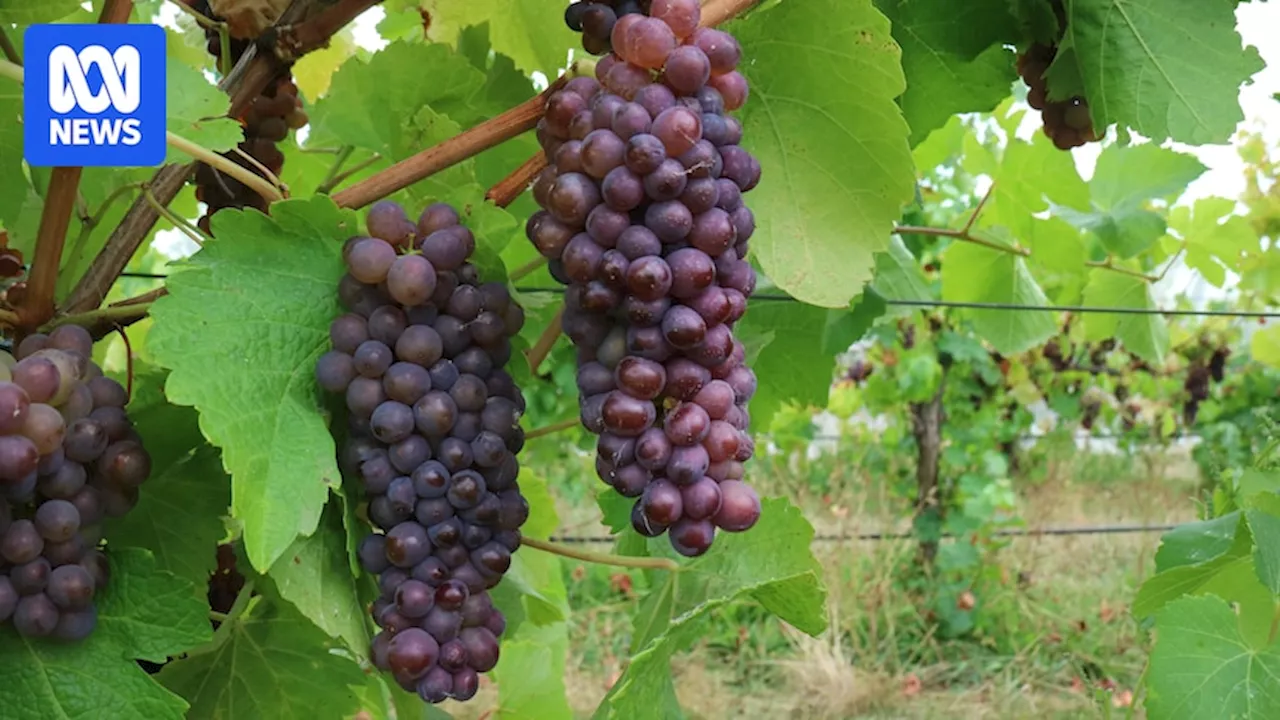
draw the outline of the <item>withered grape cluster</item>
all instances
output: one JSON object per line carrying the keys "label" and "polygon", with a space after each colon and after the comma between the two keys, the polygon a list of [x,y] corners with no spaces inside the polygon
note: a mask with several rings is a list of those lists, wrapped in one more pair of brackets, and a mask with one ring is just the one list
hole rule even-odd
{"label": "withered grape cluster", "polygon": [[476,242],[453,208],[443,204],[429,205],[414,224],[397,203],[379,202],[369,210],[366,236],[350,238],[342,252],[348,269],[337,290],[346,311],[331,324],[332,350],[317,360],[316,377],[321,388],[344,396],[349,416],[349,438],[342,452],[343,471],[359,478],[367,495],[369,520],[379,529],[363,540],[358,553],[364,569],[377,575],[381,594],[372,607],[373,620],[383,629],[372,642],[373,663],[428,702],[470,699],[478,689],[479,675],[495,666],[505,621],[487,592],[500,581],[521,541],[519,529],[528,516],[528,506],[519,489],[517,454],[525,442],[519,422],[525,407],[522,394],[504,368],[512,353],[509,339],[521,330],[525,316],[502,283],[482,283],[469,260]]}
{"label": "withered grape cluster", "polygon": [[599,435],[596,466],[599,476],[625,497],[635,498],[631,523],[650,538],[667,532],[674,549],[687,556],[699,556],[711,546],[717,528],[737,532],[753,527],[760,514],[760,498],[743,480],[744,464],[754,452],[746,406],[756,389],[756,376],[744,363],[744,347],[732,334],[757,280],[746,258],[755,220],[741,196],[758,184],[759,162],[740,146],[743,125],[727,112],[741,107],[748,94],[746,79],[736,70],[742,51],[734,38],[720,30],[701,28],[698,0],[653,0],[646,14],[628,11],[610,24],[610,54],[598,61],[597,80],[578,76],[549,98],[537,135],[551,165],[534,182],[534,198],[543,209],[529,219],[527,233],[557,280],[567,285],[562,328],[578,348],[581,419],[586,428]]}
{"label": "withered grape cluster", "polygon": [[[303,127],[309,122],[296,86],[287,70],[283,75],[274,79],[260,95],[254,98],[240,121],[243,125],[245,138],[237,147],[243,154],[236,152],[224,153],[224,157],[258,175],[263,174],[254,161],[279,177],[284,161],[283,153],[275,146],[287,137],[289,130]],[[267,201],[243,183],[202,163],[197,166],[195,181],[197,199],[209,206],[197,223],[205,233],[210,233],[210,218],[220,209],[251,207],[263,212],[267,210]],[[231,62],[235,63],[253,42],[247,39],[231,38],[230,43]],[[206,28],[207,50],[217,59],[222,53],[219,32]],[[212,10],[207,0],[187,0],[193,9],[211,19],[221,20]]]}
{"label": "withered grape cluster", "polygon": [[138,488],[150,475],[151,461],[125,412],[129,393],[117,382],[105,376],[91,359],[92,337],[81,327],[65,325],[48,334],[26,336],[14,356],[0,352],[0,623],[11,621],[19,635],[70,641],[85,639],[96,626],[95,596],[108,582],[108,562],[100,548],[102,520],[125,515],[138,501]]}

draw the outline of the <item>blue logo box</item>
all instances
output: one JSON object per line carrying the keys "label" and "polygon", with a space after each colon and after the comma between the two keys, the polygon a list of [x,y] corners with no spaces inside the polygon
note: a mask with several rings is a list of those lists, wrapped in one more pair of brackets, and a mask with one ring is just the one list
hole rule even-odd
{"label": "blue logo box", "polygon": [[29,26],[24,35],[25,70],[24,93],[24,157],[32,166],[154,166],[163,162],[166,152],[166,65],[164,29],[156,25],[49,24]]}

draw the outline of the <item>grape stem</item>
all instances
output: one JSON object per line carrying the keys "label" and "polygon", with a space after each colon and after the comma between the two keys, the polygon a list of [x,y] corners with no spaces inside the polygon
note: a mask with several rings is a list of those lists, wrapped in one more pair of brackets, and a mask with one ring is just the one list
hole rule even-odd
{"label": "grape stem", "polygon": [[620,567],[663,570],[673,572],[680,572],[685,569],[676,562],[667,558],[637,557],[616,555],[577,549],[549,541],[523,537],[521,541],[522,546],[530,547],[550,554],[591,563]]}
{"label": "grape stem", "polygon": [[211,167],[232,177],[256,192],[270,203],[283,199],[281,192],[266,179],[220,154],[216,153],[169,131],[166,136],[167,145]]}
{"label": "grape stem", "polygon": [[340,184],[348,178],[383,159],[380,153],[374,153],[372,156],[356,164],[350,168],[337,174],[331,179],[317,187],[316,194],[326,194],[332,191],[333,188]]}
{"label": "grape stem", "polygon": [[577,427],[580,423],[580,419],[577,417],[566,419],[549,425],[536,428],[530,430],[525,433],[525,439],[530,440]]}
{"label": "grape stem", "polygon": [[231,608],[226,614],[215,631],[210,641],[187,652],[185,657],[192,657],[212,653],[220,649],[230,636],[239,618],[247,609],[253,596],[254,580],[247,580],[236,597]]}
{"label": "grape stem", "polygon": [[0,50],[7,59],[12,63],[18,65],[22,64],[21,57],[9,38],[8,37],[3,27],[0,27]]}
{"label": "grape stem", "polygon": [[703,4],[700,25],[704,27],[715,27],[740,15],[758,3],[760,0],[708,0]]}
{"label": "grape stem", "polygon": [[201,248],[206,242],[213,239],[205,234],[185,219],[181,217],[159,202],[150,189],[143,187],[143,194],[148,203],[162,216]]}
{"label": "grape stem", "polygon": [[444,141],[417,153],[334,195],[333,199],[339,206],[356,209],[361,208],[428,177],[534,128],[543,113],[546,97],[558,90],[567,81],[562,77],[550,85],[547,90],[511,109]]}
{"label": "grape stem", "polygon": [[510,283],[515,283],[531,274],[547,264],[548,260],[545,256],[539,256],[533,260],[517,268],[507,275]]}
{"label": "grape stem", "polygon": [[82,167],[55,167],[52,172],[42,212],[28,283],[28,291],[19,309],[20,328],[35,328],[54,315],[54,297],[58,272],[73,208],[77,197]]}
{"label": "grape stem", "polygon": [[971,243],[1001,252],[1024,257],[1030,256],[1030,251],[1018,245],[1009,246],[989,240],[971,235],[969,231],[919,226],[895,226],[893,233],[899,235],[914,234],[937,237],[944,237]]}
{"label": "grape stem", "polygon": [[327,194],[338,181],[335,179],[355,149],[354,145],[343,145],[335,154],[335,158],[325,176],[317,187],[316,194]]}
{"label": "grape stem", "polygon": [[563,304],[538,339],[535,344],[527,353],[527,357],[530,368],[530,372],[536,375],[540,366],[549,354],[561,334],[564,309]]}
{"label": "grape stem", "polygon": [[[151,300],[142,301],[141,298],[128,300],[91,311],[60,317],[47,323],[42,329],[50,330],[63,325],[78,325],[83,327],[90,328],[104,321],[109,322],[111,328],[121,324],[126,324],[146,316],[149,312],[151,305]],[[151,291],[148,295],[156,294],[158,291]]]}

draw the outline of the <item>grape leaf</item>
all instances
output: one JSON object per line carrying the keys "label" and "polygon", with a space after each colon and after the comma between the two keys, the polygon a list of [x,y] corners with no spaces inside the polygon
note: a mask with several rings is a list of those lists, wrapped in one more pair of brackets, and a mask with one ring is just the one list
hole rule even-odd
{"label": "grape leaf", "polygon": [[[1027,268],[1023,258],[1013,254],[966,242],[956,242],[943,251],[942,297],[945,301],[995,303],[1040,306],[1047,305],[1047,299]],[[977,309],[964,311],[970,318],[976,331],[998,351],[1008,356],[1039,345],[1057,332],[1053,314],[1041,311],[1012,311]]]}
{"label": "grape leaf", "polygon": [[1241,634],[1235,613],[1219,598],[1209,596],[1184,598],[1171,603],[1156,617],[1157,639],[1152,652],[1147,676],[1149,716],[1155,720],[1166,718],[1263,718],[1280,716],[1280,648],[1273,641],[1260,649],[1252,646]]}
{"label": "grape leaf", "polygon": [[348,717],[359,709],[353,688],[366,682],[358,664],[327,650],[328,638],[289,604],[264,597],[244,615],[236,620],[218,648],[171,662],[156,676],[160,683],[190,702],[189,720],[232,718],[236,720],[314,718],[321,708],[325,717]]}
{"label": "grape leaf", "polygon": [[[1128,350],[1149,363],[1160,364],[1169,348],[1168,328],[1165,319],[1157,314],[1124,314],[1092,313],[1085,320],[1086,339],[1096,341],[1114,337]],[[1084,305],[1098,307],[1133,308],[1148,310],[1157,310],[1149,284],[1145,279],[1100,268],[1091,271],[1084,292]]]}
{"label": "grape leaf", "polygon": [[455,42],[462,27],[489,23],[492,46],[497,53],[510,57],[518,68],[527,72],[539,72],[548,78],[554,78],[567,63],[569,48],[580,46],[580,38],[566,26],[563,19],[565,2],[561,0],[522,0],[517,3],[509,3],[504,0],[421,0],[420,7],[432,17],[427,35],[436,42]]}
{"label": "grape leaf", "polygon": [[1250,339],[1250,352],[1253,359],[1261,363],[1274,367],[1280,367],[1280,325],[1273,326],[1257,330]]}
{"label": "grape leaf", "polygon": [[[814,530],[797,508],[780,499],[764,499],[760,522],[746,534],[720,533],[711,549],[703,557],[683,562],[680,573],[655,572],[656,581],[633,618],[633,656],[630,664],[601,704],[593,717],[642,720],[680,716],[671,683],[670,658],[674,653],[689,646],[699,635],[705,618],[741,598],[750,597],[804,633],[815,635],[826,629],[825,590],[821,580],[822,572],[810,549]],[[665,537],[649,541],[649,550],[654,554],[675,557]]]}
{"label": "grape leaf", "polygon": [[33,2],[29,0],[0,0],[0,23],[20,25],[39,23],[45,23],[62,18],[74,12],[80,8],[80,0],[43,0],[39,2]]}
{"label": "grape leaf", "polygon": [[574,717],[566,696],[564,677],[564,671],[568,647],[568,637],[565,622],[548,625],[523,624],[515,634],[503,637],[499,662],[492,673],[498,687],[498,704],[495,710],[494,718],[514,720],[567,720]]}
{"label": "grape leaf", "polygon": [[1184,192],[1187,185],[1208,170],[1196,157],[1150,143],[1138,145],[1110,145],[1100,155],[1089,185],[1092,199],[1098,206],[1107,209],[1136,205],[1143,200],[1171,198]]}
{"label": "grape leaf", "polygon": [[731,23],[728,29],[742,41],[745,72],[752,84],[752,94],[742,112],[745,133],[744,146],[756,154],[765,170],[758,189],[746,197],[758,220],[751,246],[765,273],[780,289],[805,302],[826,307],[845,307],[871,277],[875,252],[887,249],[887,237],[903,205],[913,197],[913,175],[906,123],[893,100],[905,90],[898,49],[889,34],[888,22],[868,0],[812,0],[801,3],[785,3]]}
{"label": "grape leaf", "polygon": [[29,184],[23,169],[23,138],[24,128],[20,119],[22,115],[22,91],[20,86],[8,78],[0,78],[0,186],[6,189],[0,195],[0,226],[12,229],[17,222],[29,189]]}
{"label": "grape leaf", "polygon": [[908,86],[899,101],[911,129],[910,143],[914,148],[933,130],[942,126],[956,113],[990,111],[1008,96],[1010,84],[1016,77],[1013,55],[1002,46],[1016,37],[1015,21],[1006,0],[981,0],[959,4],[946,0],[876,0],[876,6],[891,20],[893,36],[902,50],[902,66]]}
{"label": "grape leaf", "polygon": [[784,402],[824,406],[832,379],[832,352],[824,352],[824,346],[830,348],[839,347],[841,353],[861,337],[877,315],[868,311],[860,315],[861,322],[831,326],[832,319],[849,314],[850,310],[833,310],[795,302],[758,302],[753,304],[735,329],[735,334],[746,344],[763,346],[752,362],[756,375],[770,380],[760,384],[750,404],[753,425],[766,428],[772,416]]}
{"label": "grape leaf", "polygon": [[916,259],[898,235],[891,237],[887,251],[875,254],[875,276],[871,284],[872,289],[886,300],[901,300],[922,301],[932,299],[932,294]]}
{"label": "grape leaf", "polygon": [[1221,288],[1226,280],[1226,270],[1239,271],[1243,258],[1258,249],[1258,236],[1246,218],[1234,214],[1235,201],[1224,198],[1209,197],[1197,200],[1194,207],[1178,206],[1170,209],[1168,222],[1171,229],[1180,235],[1185,244],[1187,265],[1198,271],[1209,282]]}
{"label": "grape leaf", "polygon": [[1212,519],[1182,524],[1163,534],[1155,557],[1157,572],[1162,572],[1179,566],[1199,564],[1215,559],[1229,551],[1235,541],[1240,523],[1240,515],[1238,511]]}
{"label": "grape leaf", "polygon": [[1244,116],[1237,97],[1239,87],[1264,66],[1255,48],[1244,48],[1235,27],[1233,4],[1224,0],[1074,0],[1068,4],[1068,24],[1056,58],[1047,75],[1051,90],[1059,82],[1071,85],[1072,76],[1080,77],[1096,128],[1102,129],[1119,122],[1158,142],[1167,138],[1191,144],[1226,142]]}
{"label": "grape leaf", "polygon": [[1252,509],[1245,512],[1255,542],[1254,555],[1254,563],[1259,580],[1274,594],[1280,594],[1280,517],[1259,509]]}
{"label": "grape leaf", "polygon": [[159,662],[207,640],[211,634],[206,607],[195,586],[157,569],[149,552],[123,547],[110,553],[111,581],[98,600],[98,624],[93,634],[81,644],[68,645],[22,638],[8,624],[0,629],[0,672],[6,680],[0,684],[0,706],[5,707],[5,717],[14,720],[44,720],[55,717],[115,720],[184,718],[185,702],[158,685],[135,663],[135,657]]}
{"label": "grape leaf", "polygon": [[317,408],[318,391],[313,378],[314,360],[328,348],[327,325],[339,311],[335,290],[341,276],[340,247],[360,227],[354,212],[340,210],[325,196],[275,203],[272,218],[253,211],[223,211],[214,216],[214,233],[236,241],[209,244],[168,278],[169,295],[154,303],[148,345],[157,362],[172,370],[165,389],[172,402],[197,408],[203,433],[223,451],[223,462],[232,477],[232,512],[243,525],[246,552],[256,569],[269,568],[298,535],[308,535],[315,529],[330,488],[340,485],[333,441]]}
{"label": "grape leaf", "polygon": [[[513,554],[512,563],[501,584],[491,591],[496,605],[508,618],[508,626],[516,631],[527,621],[538,626],[564,622],[570,612],[566,589],[563,582],[561,562],[557,557],[547,553],[525,550]],[[557,528],[559,523],[553,498],[543,477],[524,468],[519,477],[520,489],[530,507],[529,518],[521,529],[522,536],[546,540]]]}
{"label": "grape leaf", "polygon": [[1011,139],[994,174],[990,198],[979,220],[982,227],[1004,226],[1017,242],[1031,251],[1032,262],[1063,272],[1081,273],[1084,269],[1085,251],[1079,232],[1058,218],[1038,219],[1051,206],[1081,210],[1089,209],[1089,188],[1080,177],[1070,154],[1059,151],[1043,133],[1036,133],[1031,142]]}
{"label": "grape leaf", "polygon": [[343,524],[339,499],[330,499],[315,532],[309,536],[298,538],[274,564],[268,574],[273,580],[280,595],[329,636],[343,641],[351,653],[362,658],[368,654],[371,631],[367,621],[368,616],[360,596],[359,581],[348,563],[347,532]]}
{"label": "grape leaf", "polygon": [[[212,151],[226,151],[238,144],[245,137],[241,124],[226,116],[229,108],[229,96],[210,83],[197,69],[169,56],[166,65],[167,130]],[[165,163],[184,163],[190,160],[189,156],[170,147],[167,152]]]}
{"label": "grape leaf", "polygon": [[1230,546],[1222,551],[1220,535],[1222,528],[1201,526],[1198,531],[1209,549],[1205,552],[1193,554],[1189,551],[1195,537],[1189,530],[1180,535],[1171,550],[1179,555],[1166,554],[1165,561],[1204,557],[1208,559],[1192,564],[1179,564],[1161,571],[1142,584],[1133,605],[1133,612],[1136,617],[1150,616],[1172,601],[1189,594],[1202,594],[1207,591],[1223,595],[1234,595],[1241,587],[1240,583],[1223,583],[1224,576],[1228,581],[1241,566],[1248,566],[1252,577],[1252,558],[1253,538],[1247,526],[1241,523],[1237,514],[1234,520],[1237,528],[1232,537]]}

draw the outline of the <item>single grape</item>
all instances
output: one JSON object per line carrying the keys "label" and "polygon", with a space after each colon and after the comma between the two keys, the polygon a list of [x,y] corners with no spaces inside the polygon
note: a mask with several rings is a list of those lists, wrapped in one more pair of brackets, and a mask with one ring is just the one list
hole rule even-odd
{"label": "single grape", "polygon": [[24,596],[30,595],[44,591],[52,568],[48,560],[42,557],[38,557],[33,561],[13,567],[8,570],[12,585],[19,595]]}
{"label": "single grape", "polygon": [[428,301],[435,291],[437,280],[435,267],[424,255],[411,255],[398,256],[390,267],[386,280],[388,292],[395,301],[406,306],[420,305]]}
{"label": "single grape", "polygon": [[88,571],[79,565],[67,564],[53,569],[49,576],[45,592],[54,605],[63,610],[85,610],[91,605],[95,592],[94,579]]}
{"label": "single grape", "polygon": [[[611,170],[622,165],[627,145],[619,136],[610,130],[598,129],[588,134],[582,142],[581,149],[581,164],[584,172],[594,178],[603,179]],[[562,172],[567,169],[560,166]]]}
{"label": "single grape", "polygon": [[9,434],[20,431],[26,421],[31,400],[27,392],[20,385],[10,382],[0,382],[0,433]]}
{"label": "single grape", "polygon": [[663,202],[655,202],[647,208],[644,218],[645,225],[664,243],[675,243],[685,239],[690,234],[694,224],[694,219],[691,213],[685,205],[677,200],[671,200]]}
{"label": "single grape", "polygon": [[[643,106],[633,102],[627,102],[617,108],[611,121],[610,128],[619,139],[626,141],[639,134],[649,133],[652,120],[648,112]],[[642,81],[641,86],[648,83],[648,74],[642,70],[633,68],[630,70],[640,74]],[[619,66],[629,68],[633,66]]]}
{"label": "single grape", "polygon": [[375,238],[362,238],[352,244],[346,256],[346,261],[351,275],[358,281],[369,284],[377,284],[386,279],[388,272],[396,258],[395,248],[386,241]]}
{"label": "single grape", "polygon": [[386,534],[386,552],[387,558],[394,566],[402,568],[410,568],[423,560],[430,553],[431,547],[426,531],[422,526],[412,522],[403,522],[396,525]]}
{"label": "single grape", "polygon": [[673,200],[677,198],[684,192],[688,180],[684,166],[679,161],[672,159],[666,159],[655,169],[644,178],[644,184],[647,195],[651,200],[658,201]]}
{"label": "single grape", "polygon": [[344,393],[357,374],[352,357],[348,354],[337,351],[331,351],[321,356],[317,361],[315,371],[316,379],[321,388],[332,393]]}
{"label": "single grape", "polygon": [[[695,45],[684,45],[673,50],[666,58],[663,77],[666,84],[682,95],[695,95],[711,78],[711,66],[707,55]],[[716,77],[717,82],[733,74]]]}
{"label": "single grape", "polygon": [[393,673],[415,679],[423,677],[436,661],[439,649],[436,639],[423,629],[412,626],[396,634],[392,637],[388,646],[387,657],[388,666]]}
{"label": "single grape", "polygon": [[625,167],[618,167],[609,172],[600,185],[600,195],[606,205],[613,210],[625,213],[639,207],[646,197],[642,178]]}
{"label": "single grape", "polygon": [[557,148],[551,159],[552,164],[561,172],[583,172],[581,160],[582,141],[572,140],[566,141]]}
{"label": "single grape", "polygon": [[674,549],[683,556],[694,557],[704,554],[710,547],[714,539],[715,527],[710,521],[704,520],[683,519],[669,528],[669,538]]}
{"label": "single grape", "polygon": [[435,271],[454,271],[459,269],[475,250],[475,239],[473,233],[462,225],[453,225],[436,231],[425,237],[420,246],[422,257],[429,261]]}
{"label": "single grape", "polygon": [[673,447],[671,456],[666,465],[666,476],[673,482],[682,486],[691,484],[707,474],[710,463],[708,453],[701,445]]}
{"label": "single grape", "polygon": [[741,108],[745,103],[749,94],[749,88],[745,77],[735,70],[722,74],[714,75],[709,79],[708,84],[719,92],[723,98],[725,110],[732,111]]}
{"label": "single grape", "polygon": [[375,203],[370,207],[366,219],[366,228],[370,236],[383,240],[395,246],[404,248],[411,244],[417,231],[417,226],[409,220],[404,210],[399,204],[392,201],[383,200]]}
{"label": "single grape", "polygon": [[460,221],[458,214],[451,206],[445,203],[435,203],[426,207],[420,215],[417,224],[417,233],[419,238],[424,238],[441,229],[458,225]]}
{"label": "single grape", "polygon": [[683,106],[675,106],[663,112],[653,120],[651,133],[662,142],[669,156],[678,157],[693,147],[701,138],[701,115]]}
{"label": "single grape", "polygon": [[672,285],[672,270],[662,258],[652,255],[639,258],[630,263],[626,279],[627,288],[630,293],[641,300],[652,301],[668,294]]}
{"label": "single grape", "polygon": [[[34,472],[39,461],[39,453],[36,445],[29,438],[19,435],[0,436],[0,487],[16,485]],[[86,439],[83,432],[77,434],[73,437],[69,434],[66,442],[70,445],[74,439],[74,446],[67,449],[68,457],[75,451],[74,459],[92,460],[105,448],[107,438],[98,424],[85,418],[76,422],[72,428],[79,426],[95,429],[97,433]]]}
{"label": "single grape", "polygon": [[627,30],[623,46],[624,53],[631,62],[640,67],[651,69],[661,68],[667,57],[677,47],[677,38],[671,27],[660,20],[652,18],[645,18],[634,23]]}
{"label": "single grape", "polygon": [[652,402],[635,398],[621,392],[613,391],[605,397],[601,409],[604,426],[611,433],[626,437],[637,436],[652,425],[656,417],[656,412]]}
{"label": "single grape", "polygon": [[42,637],[50,635],[58,625],[59,615],[56,607],[45,594],[41,593],[22,597],[18,602],[13,615],[13,622],[15,630],[24,637]]}
{"label": "single grape", "polygon": [[630,396],[642,400],[651,400],[657,398],[666,384],[666,373],[662,364],[641,358],[628,356],[622,359],[615,369],[616,385]]}
{"label": "single grape", "polygon": [[64,417],[59,411],[48,405],[38,403],[30,405],[20,432],[34,444],[38,455],[47,456],[60,449],[66,435],[66,421]]}
{"label": "single grape", "polygon": [[[24,358],[11,368],[12,383],[25,392],[30,402],[51,403],[55,398],[63,381],[59,367],[50,359],[37,354],[33,354]],[[11,391],[9,403],[13,403],[13,395]]]}
{"label": "single grape", "polygon": [[653,524],[664,525],[669,525],[679,520],[682,516],[683,508],[681,489],[666,480],[660,479],[652,482],[646,487],[641,498],[641,506],[645,515]]}
{"label": "single grape", "polygon": [[736,39],[732,35],[720,30],[705,28],[700,28],[693,32],[690,38],[690,44],[700,49],[705,53],[709,60],[713,74],[718,75],[734,71],[738,65],[741,58],[741,49]]}
{"label": "single grape", "polygon": [[745,531],[754,525],[759,518],[761,509],[759,497],[751,487],[737,480],[727,480],[720,483],[722,506],[712,519],[717,527],[732,532]]}

